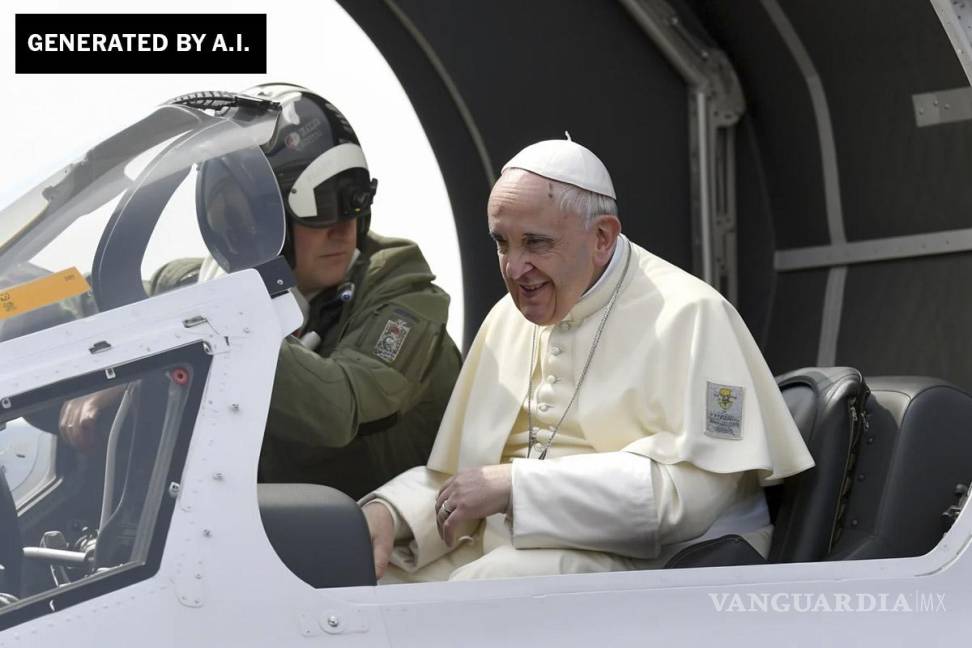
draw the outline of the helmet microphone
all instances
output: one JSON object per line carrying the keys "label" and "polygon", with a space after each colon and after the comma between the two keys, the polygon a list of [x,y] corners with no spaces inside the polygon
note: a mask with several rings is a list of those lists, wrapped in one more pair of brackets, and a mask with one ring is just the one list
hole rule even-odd
{"label": "helmet microphone", "polygon": [[355,292],[355,284],[351,282],[346,282],[340,286],[337,293],[337,299],[341,302],[346,303],[352,300]]}

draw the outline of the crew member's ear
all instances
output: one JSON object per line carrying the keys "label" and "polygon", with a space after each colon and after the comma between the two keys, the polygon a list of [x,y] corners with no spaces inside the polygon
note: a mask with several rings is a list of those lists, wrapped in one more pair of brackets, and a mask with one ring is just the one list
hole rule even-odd
{"label": "crew member's ear", "polygon": [[608,214],[603,214],[596,217],[592,223],[591,227],[595,234],[595,244],[594,257],[595,263],[601,266],[607,265],[613,253],[615,243],[621,231],[621,223],[617,216]]}

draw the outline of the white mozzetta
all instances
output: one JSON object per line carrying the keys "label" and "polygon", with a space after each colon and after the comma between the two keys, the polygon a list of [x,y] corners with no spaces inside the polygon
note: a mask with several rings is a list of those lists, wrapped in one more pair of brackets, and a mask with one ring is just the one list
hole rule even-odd
{"label": "white mozzetta", "polygon": [[[603,333],[588,376],[560,427],[550,457],[576,455],[560,466],[521,470],[521,461],[514,462],[513,544],[519,535],[521,546],[606,547],[639,558],[657,555],[659,517],[696,535],[753,494],[757,480],[765,486],[814,465],[758,347],[735,310],[711,287],[632,243],[633,258],[625,277],[619,264],[555,326],[542,327],[534,376],[555,376],[555,382],[537,381],[534,421],[540,439],[560,419],[572,396],[603,312],[618,281],[622,280],[621,292]],[[510,460],[511,441],[526,434],[525,398],[531,369],[527,367],[534,325],[523,318],[507,295],[491,310],[473,343],[447,409],[426,470],[412,470],[377,491],[377,495],[393,504],[415,535],[410,545],[397,547],[392,561],[410,572],[427,565],[438,578],[444,570],[429,564],[448,551],[436,534],[432,498],[443,478],[460,470]],[[712,401],[713,386],[729,388],[724,412],[730,422],[728,433],[719,434],[710,423],[722,414]],[[651,481],[652,463],[669,467],[685,463],[698,470],[698,477],[684,475],[676,486],[670,469]],[[490,519],[482,532],[482,550],[505,547],[498,537],[504,530]],[[694,501],[708,499],[719,476],[725,477],[731,495],[706,504]],[[575,482],[589,484],[587,496],[618,513],[592,513],[597,504],[586,503]],[[592,487],[596,479],[612,473],[626,485]],[[604,534],[594,538],[580,526],[606,523]],[[479,560],[466,544],[463,559]],[[548,510],[541,514],[539,499],[543,490]],[[625,532],[616,528],[632,510]],[[612,453],[596,460],[581,439],[596,453]],[[685,539],[667,527],[672,542]],[[749,471],[752,477],[744,482],[735,474]],[[555,532],[555,516],[567,522]],[[463,560],[449,558],[449,566],[460,567]],[[559,564],[555,555],[548,555],[551,566]]]}

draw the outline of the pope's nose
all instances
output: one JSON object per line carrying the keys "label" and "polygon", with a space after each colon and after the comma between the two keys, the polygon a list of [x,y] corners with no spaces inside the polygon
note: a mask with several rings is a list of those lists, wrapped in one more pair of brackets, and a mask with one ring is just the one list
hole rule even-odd
{"label": "pope's nose", "polygon": [[522,255],[509,255],[506,260],[506,273],[508,278],[514,281],[518,281],[535,267]]}

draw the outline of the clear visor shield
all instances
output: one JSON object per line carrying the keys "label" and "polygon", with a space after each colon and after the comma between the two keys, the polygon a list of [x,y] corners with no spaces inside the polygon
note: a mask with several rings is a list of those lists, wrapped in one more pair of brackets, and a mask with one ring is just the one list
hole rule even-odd
{"label": "clear visor shield", "polygon": [[258,265],[280,254],[285,235],[284,209],[274,174],[259,147],[272,134],[277,113],[270,111],[244,122],[217,117],[185,106],[166,105],[89,150],[80,161],[65,167],[0,211],[0,341],[148,298],[159,270],[177,260],[202,257],[209,266],[231,273]]}

